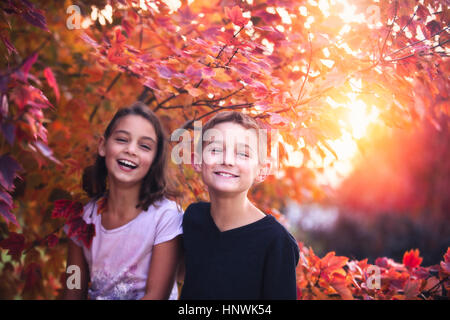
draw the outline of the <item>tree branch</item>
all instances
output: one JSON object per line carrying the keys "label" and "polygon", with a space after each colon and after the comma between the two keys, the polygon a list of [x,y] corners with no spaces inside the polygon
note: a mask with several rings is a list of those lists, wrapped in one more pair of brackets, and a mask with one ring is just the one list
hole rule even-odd
{"label": "tree branch", "polygon": [[107,88],[105,93],[104,95],[101,96],[100,100],[95,106],[89,118],[89,122],[93,122],[92,121],[94,117],[97,112],[100,105],[105,98],[105,94],[107,93],[108,93],[121,77],[122,73],[118,73],[114,78]]}

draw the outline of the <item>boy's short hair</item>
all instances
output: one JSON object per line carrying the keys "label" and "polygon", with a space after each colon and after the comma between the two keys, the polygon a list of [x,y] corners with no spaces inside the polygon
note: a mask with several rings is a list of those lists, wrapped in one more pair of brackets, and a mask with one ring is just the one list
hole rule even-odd
{"label": "boy's short hair", "polygon": [[241,125],[247,129],[253,129],[258,130],[262,128],[257,121],[248,115],[240,112],[234,111],[224,111],[216,114],[204,124],[202,128],[203,132],[205,132],[208,130],[221,123],[228,122],[236,123]]}
{"label": "boy's short hair", "polygon": [[259,130],[263,128],[255,119],[248,115],[240,112],[234,111],[224,111],[216,114],[205,123],[202,127],[202,134],[200,140],[202,141],[197,141],[195,149],[198,154],[201,154],[205,142],[204,139],[204,134],[210,129],[211,129],[219,124],[227,122],[235,123],[240,125],[247,129],[254,130],[259,140]]}

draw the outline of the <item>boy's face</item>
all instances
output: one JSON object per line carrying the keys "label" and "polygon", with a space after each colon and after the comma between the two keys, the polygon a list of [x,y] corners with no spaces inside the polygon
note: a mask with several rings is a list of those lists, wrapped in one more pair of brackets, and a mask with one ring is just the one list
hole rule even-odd
{"label": "boy's face", "polygon": [[255,129],[247,129],[239,124],[231,122],[222,122],[202,134],[204,138],[203,147],[202,164],[196,167],[197,171],[201,172],[204,183],[208,186],[209,191],[219,192],[228,194],[246,193],[255,181],[259,182],[263,180],[263,172],[264,166],[259,163],[258,146],[258,135]]}

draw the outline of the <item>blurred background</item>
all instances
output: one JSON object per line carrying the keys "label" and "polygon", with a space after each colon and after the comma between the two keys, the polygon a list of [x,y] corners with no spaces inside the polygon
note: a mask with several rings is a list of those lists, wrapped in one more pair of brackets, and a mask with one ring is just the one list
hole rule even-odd
{"label": "blurred background", "polygon": [[336,152],[342,154],[342,160],[337,160],[333,166],[327,168],[318,179],[327,185],[324,201],[320,204],[314,201],[308,202],[308,194],[304,198],[303,203],[288,201],[283,211],[286,215],[290,227],[298,240],[303,242],[321,256],[330,251],[359,260],[367,258],[373,264],[376,258],[386,256],[401,262],[405,250],[418,248],[423,258],[423,266],[438,264],[450,243],[450,210],[449,201],[450,179],[449,144],[450,138],[445,121],[440,131],[426,124],[418,128],[393,129],[381,126],[375,122],[367,126],[364,135],[354,141],[359,144],[359,149],[337,147]]}

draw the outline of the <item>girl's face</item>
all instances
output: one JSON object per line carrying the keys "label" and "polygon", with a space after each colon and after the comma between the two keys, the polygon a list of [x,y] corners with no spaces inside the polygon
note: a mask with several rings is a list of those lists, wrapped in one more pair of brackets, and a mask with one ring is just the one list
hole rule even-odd
{"label": "girl's face", "polygon": [[129,186],[140,185],[143,179],[149,171],[157,152],[157,137],[153,125],[146,119],[138,115],[128,115],[119,119],[111,134],[106,140],[102,137],[99,147],[99,155],[105,157],[106,166],[108,171],[108,178],[110,183],[118,183]]}
{"label": "girl's face", "polygon": [[236,194],[248,191],[255,181],[259,181],[262,177],[262,167],[259,162],[258,157],[258,137],[255,130],[247,129],[239,124],[231,122],[223,122],[213,127],[204,137],[206,141],[203,145],[203,154],[201,167],[197,171],[201,171],[202,177],[209,190],[224,194]]}

